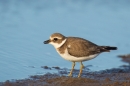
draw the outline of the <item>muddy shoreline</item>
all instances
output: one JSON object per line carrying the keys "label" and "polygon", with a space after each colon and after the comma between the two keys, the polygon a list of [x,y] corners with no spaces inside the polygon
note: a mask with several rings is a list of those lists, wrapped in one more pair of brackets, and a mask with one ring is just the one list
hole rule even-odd
{"label": "muddy shoreline", "polygon": [[[130,86],[130,70],[129,66],[123,66],[119,68],[115,68],[107,70],[91,72],[86,69],[86,71],[84,68],[83,72],[82,77],[78,78],[77,77],[79,70],[74,70],[74,72],[73,77],[68,77],[67,74],[69,73],[69,69],[62,69],[58,67],[52,67],[58,70],[58,73],[53,74],[49,73],[47,73],[43,75],[38,75],[30,76],[29,78],[25,79],[11,81],[7,80],[8,81],[2,82],[1,81],[0,86]],[[43,66],[44,69],[47,69],[51,67]]]}

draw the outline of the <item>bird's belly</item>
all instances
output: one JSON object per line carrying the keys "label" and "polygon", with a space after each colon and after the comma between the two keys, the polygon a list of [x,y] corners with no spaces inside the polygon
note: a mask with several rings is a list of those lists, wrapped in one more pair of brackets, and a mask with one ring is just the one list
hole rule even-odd
{"label": "bird's belly", "polygon": [[98,54],[88,56],[80,57],[76,57],[68,55],[62,54],[60,54],[61,57],[67,60],[76,62],[85,61],[95,58]]}
{"label": "bird's belly", "polygon": [[77,57],[70,55],[67,51],[66,49],[66,52],[63,54],[61,54],[58,52],[62,58],[66,59],[64,60],[74,61],[72,62],[77,62],[86,61],[94,58],[98,55],[100,54],[88,55],[90,56]]}

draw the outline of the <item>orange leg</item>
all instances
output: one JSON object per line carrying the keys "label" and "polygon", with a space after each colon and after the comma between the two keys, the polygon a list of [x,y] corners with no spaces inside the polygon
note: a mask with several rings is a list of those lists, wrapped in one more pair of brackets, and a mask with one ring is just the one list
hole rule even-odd
{"label": "orange leg", "polygon": [[72,74],[75,66],[75,62],[73,62],[71,71],[70,72],[68,76],[72,77]]}
{"label": "orange leg", "polygon": [[82,73],[82,68],[83,70],[84,66],[82,62],[80,62],[80,71],[78,77],[80,77]]}

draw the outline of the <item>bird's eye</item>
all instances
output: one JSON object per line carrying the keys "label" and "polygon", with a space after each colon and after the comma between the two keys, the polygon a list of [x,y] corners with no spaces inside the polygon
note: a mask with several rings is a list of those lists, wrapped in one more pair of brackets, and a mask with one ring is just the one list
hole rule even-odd
{"label": "bird's eye", "polygon": [[55,38],[54,37],[54,41],[57,41],[59,39]]}

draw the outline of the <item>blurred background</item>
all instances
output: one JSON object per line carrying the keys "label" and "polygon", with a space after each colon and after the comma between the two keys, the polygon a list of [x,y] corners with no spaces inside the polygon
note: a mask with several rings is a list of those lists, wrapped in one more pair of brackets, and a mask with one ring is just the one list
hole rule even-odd
{"label": "blurred background", "polygon": [[[84,38],[89,40],[99,45],[107,45],[119,47],[117,51],[112,51],[109,53],[102,53],[96,58],[92,60],[84,62],[84,66],[91,65],[90,70],[93,71],[103,70],[113,68],[117,68],[122,65],[127,64],[122,62],[121,62],[117,55],[130,53],[129,51],[130,45],[130,6],[130,0],[0,0],[0,81],[3,81],[13,79],[19,79],[26,78],[31,75],[39,74],[43,74],[47,72],[56,72],[52,70],[45,70],[40,67],[43,66],[51,66],[49,67],[58,66],[61,68],[71,68],[71,62],[65,60],[58,55],[53,46],[49,45],[43,45],[43,41],[47,40],[52,33],[58,32],[63,34],[66,36],[76,36]],[[79,69],[79,64],[77,64],[76,68]]]}

